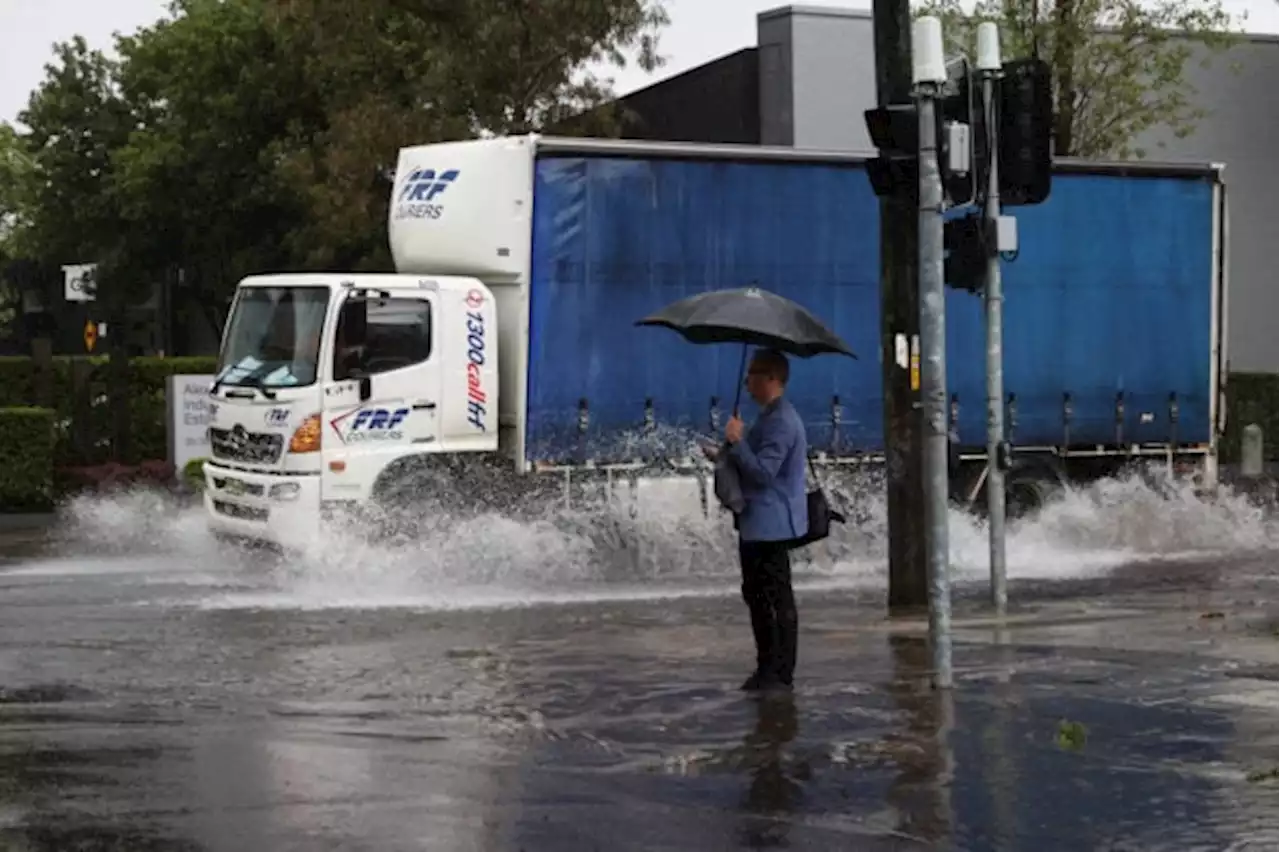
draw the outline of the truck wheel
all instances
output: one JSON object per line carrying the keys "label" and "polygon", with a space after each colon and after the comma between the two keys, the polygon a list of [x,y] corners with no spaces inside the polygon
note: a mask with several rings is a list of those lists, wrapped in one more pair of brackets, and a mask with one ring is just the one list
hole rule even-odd
{"label": "truck wheel", "polygon": [[1056,461],[1035,460],[1027,462],[1017,462],[1006,475],[1006,516],[1011,520],[1030,516],[1039,513],[1046,505],[1064,492],[1067,486],[1067,480]]}
{"label": "truck wheel", "polygon": [[427,455],[403,459],[389,466],[375,483],[371,500],[376,513],[385,517],[396,526],[403,528],[425,512],[443,513],[452,518],[463,519],[489,513],[510,514],[531,503],[534,476],[519,476],[499,459],[488,456],[463,457]]}

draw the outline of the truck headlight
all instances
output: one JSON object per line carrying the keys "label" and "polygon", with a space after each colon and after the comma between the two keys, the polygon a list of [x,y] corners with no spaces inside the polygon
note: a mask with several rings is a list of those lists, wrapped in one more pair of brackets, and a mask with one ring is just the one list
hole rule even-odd
{"label": "truck headlight", "polygon": [[289,451],[296,454],[303,453],[318,452],[321,448],[321,418],[319,414],[313,414],[305,419],[297,428],[290,439]]}

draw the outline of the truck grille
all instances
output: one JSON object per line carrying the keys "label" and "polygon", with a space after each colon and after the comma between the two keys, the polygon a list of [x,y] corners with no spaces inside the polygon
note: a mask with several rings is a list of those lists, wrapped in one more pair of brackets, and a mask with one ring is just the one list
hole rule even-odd
{"label": "truck grille", "polygon": [[212,453],[215,458],[247,463],[271,464],[278,461],[283,451],[283,436],[276,434],[247,432],[243,426],[238,425],[230,429],[210,428],[210,440]]}
{"label": "truck grille", "polygon": [[245,506],[218,500],[213,500],[215,511],[230,517],[257,522],[267,522],[269,515],[269,509]]}

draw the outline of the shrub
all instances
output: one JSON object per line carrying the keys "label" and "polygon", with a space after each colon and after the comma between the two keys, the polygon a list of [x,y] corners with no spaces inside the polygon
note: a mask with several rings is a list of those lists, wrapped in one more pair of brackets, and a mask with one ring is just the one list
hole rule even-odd
{"label": "shrub", "polygon": [[54,437],[54,412],[47,409],[24,407],[0,408],[0,512],[47,511],[53,506]]}
{"label": "shrub", "polygon": [[1224,461],[1231,463],[1239,462],[1241,434],[1245,426],[1255,422],[1262,427],[1265,459],[1277,460],[1277,434],[1280,430],[1277,419],[1280,408],[1279,380],[1276,374],[1256,373],[1232,373],[1227,377],[1226,398],[1226,426],[1221,454]]}
{"label": "shrub", "polygon": [[203,491],[206,484],[203,469],[203,465],[208,459],[204,457],[190,459],[184,467],[182,474],[182,478],[185,484],[191,489],[196,492]]}
{"label": "shrub", "polygon": [[[108,358],[101,356],[58,356],[53,359],[52,398],[56,413],[55,465],[62,467],[91,467],[109,461],[111,453],[106,439],[111,435],[111,408],[108,398]],[[131,430],[131,458],[125,462],[165,459],[167,455],[164,397],[167,376],[178,374],[211,374],[215,371],[216,357],[138,357],[130,360],[128,382]],[[0,407],[38,405],[37,368],[31,357],[0,357]],[[89,416],[88,424],[75,424],[76,428],[89,430],[88,448],[77,446],[71,422],[78,403],[72,382],[72,365],[78,361],[90,365],[86,384],[79,392]]]}

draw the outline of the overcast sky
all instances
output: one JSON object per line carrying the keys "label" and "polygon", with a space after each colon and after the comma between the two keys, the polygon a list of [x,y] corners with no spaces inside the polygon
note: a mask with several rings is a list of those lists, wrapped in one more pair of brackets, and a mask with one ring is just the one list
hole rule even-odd
{"label": "overcast sky", "polygon": [[[43,66],[50,59],[52,44],[80,34],[95,48],[110,48],[114,31],[129,33],[164,16],[168,0],[0,0],[0,120],[13,121],[25,106],[31,90],[44,78]],[[669,59],[653,79],[633,68],[614,76],[621,94],[741,48],[755,44],[755,14],[787,4],[778,0],[667,0],[672,22],[664,34],[661,52]],[[1275,33],[1280,23],[1277,0],[1225,0],[1231,12],[1248,12],[1248,31]],[[806,5],[866,7],[870,0],[807,0]]]}

